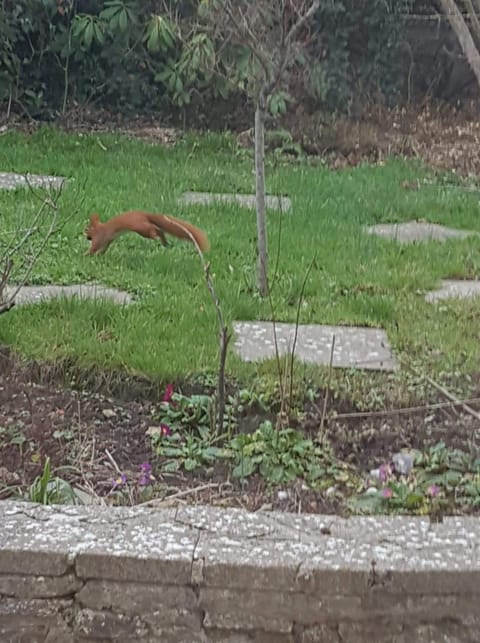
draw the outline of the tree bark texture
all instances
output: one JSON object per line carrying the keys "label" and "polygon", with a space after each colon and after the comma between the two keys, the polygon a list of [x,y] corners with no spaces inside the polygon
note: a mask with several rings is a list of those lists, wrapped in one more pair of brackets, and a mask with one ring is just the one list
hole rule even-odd
{"label": "tree bark texture", "polygon": [[480,88],[480,54],[473,39],[468,26],[462,14],[459,9],[455,0],[440,0],[441,7],[458,39],[462,50],[475,76]]}

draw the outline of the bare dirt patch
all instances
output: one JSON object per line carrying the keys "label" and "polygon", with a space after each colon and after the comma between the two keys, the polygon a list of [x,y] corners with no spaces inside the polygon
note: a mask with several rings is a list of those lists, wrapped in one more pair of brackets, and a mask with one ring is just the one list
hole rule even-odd
{"label": "bare dirt patch", "polygon": [[[269,486],[258,474],[243,482],[232,478],[230,468],[221,460],[209,469],[198,469],[192,473],[177,472],[169,473],[161,472],[146,434],[161,398],[150,395],[133,400],[120,395],[108,396],[97,393],[32,382],[32,372],[26,369],[4,370],[0,378],[0,497],[7,497],[10,492],[4,488],[9,485],[25,489],[41,472],[46,456],[50,457],[53,468],[57,468],[62,478],[101,501],[113,502],[112,489],[121,472],[129,479],[137,477],[141,464],[151,462],[156,480],[154,496],[156,503],[198,502],[224,506],[238,506],[252,510],[263,508],[291,511],[330,513],[342,513],[344,509],[342,494],[312,490],[300,481],[275,487]],[[362,414],[344,400],[330,408],[323,435],[336,458],[358,477],[366,476],[370,470],[390,460],[393,454],[405,448],[423,450],[443,440],[448,448],[473,449],[480,422],[471,416],[443,405],[406,411],[394,411],[383,414]],[[318,435],[322,405],[322,391],[315,403],[306,403],[301,420],[293,421],[291,426],[309,436]],[[245,413],[239,420],[238,432],[252,432],[268,414],[257,410]],[[130,502],[138,502],[138,498],[131,497]]]}

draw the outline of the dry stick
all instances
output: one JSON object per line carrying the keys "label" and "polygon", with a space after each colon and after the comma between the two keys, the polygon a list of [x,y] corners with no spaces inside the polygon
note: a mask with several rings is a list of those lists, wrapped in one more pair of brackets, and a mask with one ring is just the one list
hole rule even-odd
{"label": "dry stick", "polygon": [[423,411],[435,410],[454,407],[472,403],[480,403],[480,397],[476,397],[457,401],[453,400],[452,401],[428,404],[409,407],[403,407],[396,409],[374,411],[356,412],[335,414],[333,418],[334,420],[343,419],[347,419],[377,417],[383,417],[401,414],[411,414]]}
{"label": "dry stick", "polygon": [[[15,304],[15,300],[18,293],[27,281],[33,267],[44,248],[53,231],[57,216],[57,211],[54,209],[54,215],[49,229],[39,247],[32,257],[25,273],[21,281],[5,301],[0,305],[0,314],[9,311]],[[2,287],[0,290],[0,297],[3,293],[3,290],[5,286],[3,282],[5,278],[5,285],[13,265],[10,258],[13,251],[10,250],[5,253],[3,259],[5,260],[6,266],[2,279]],[[25,242],[30,235],[28,232],[22,239],[20,243],[15,246],[14,251],[18,250]],[[45,206],[45,202],[39,209],[37,216],[42,212]]]}
{"label": "dry stick", "polygon": [[[437,390],[443,394],[446,398],[455,403],[456,406],[460,406],[468,413],[472,416],[479,420],[480,420],[480,413],[476,411],[467,404],[451,393],[447,389],[427,375],[424,375],[426,381]],[[419,374],[416,368],[403,357],[403,362],[414,374],[418,376]]]}
{"label": "dry stick", "polygon": [[271,314],[274,340],[275,358],[278,373],[281,403],[280,412],[278,418],[279,420],[282,416],[285,396],[284,391],[284,377],[278,344],[278,339],[276,325],[276,320],[275,311],[272,298],[270,289],[267,288],[269,302]]}
{"label": "dry stick", "polygon": [[[16,253],[26,242],[31,235],[40,229],[36,226],[37,221],[40,217],[44,210],[47,204],[44,201],[41,206],[37,211],[34,216],[32,221],[30,227],[26,229],[19,229],[15,230],[11,233],[12,235],[10,240],[3,252],[2,259],[9,257]],[[25,233],[17,243],[15,246],[15,235],[21,231]]]}
{"label": "dry stick", "polygon": [[279,236],[277,250],[276,263],[273,284],[271,288],[267,281],[267,289],[272,321],[274,340],[275,356],[279,380],[279,384],[281,400],[281,407],[279,417],[281,419],[283,412],[284,400],[285,396],[284,393],[285,389],[284,384],[284,375],[281,362],[278,344],[278,339],[276,327],[276,319],[272,296],[272,291],[277,279],[277,273],[281,248],[281,230],[282,232],[281,224],[282,218],[280,219]]}
{"label": "dry stick", "polygon": [[[15,241],[14,236],[7,246],[5,250],[2,258],[10,257],[18,251],[26,242],[31,235],[39,229],[36,224],[47,206],[55,212],[59,209],[57,203],[62,193],[63,183],[61,185],[55,197],[53,199],[48,188],[47,190],[47,195],[42,198],[38,196],[30,183],[28,179],[28,175],[24,175],[25,180],[27,185],[34,196],[41,201],[41,204],[34,216],[30,226],[23,230],[24,234],[18,242],[14,245]],[[21,230],[18,230],[17,233]]]}
{"label": "dry stick", "polygon": [[117,473],[121,473],[121,471],[118,465],[111,454],[108,449],[105,449],[105,452],[108,459],[112,465],[113,467],[117,472]]}
{"label": "dry stick", "polygon": [[283,211],[280,199],[280,215],[278,236],[278,240],[276,258],[275,262],[274,275],[270,286],[269,287],[269,292],[271,293],[276,285],[278,276],[279,262],[281,250],[282,227],[283,219]]}
{"label": "dry stick", "polygon": [[225,414],[226,396],[225,370],[228,345],[232,335],[228,331],[228,327],[225,323],[220,302],[214,286],[210,271],[210,263],[206,261],[204,255],[193,234],[184,226],[175,221],[176,225],[185,233],[192,242],[196,249],[203,267],[207,288],[209,291],[216,311],[219,328],[219,343],[220,347],[219,366],[217,396],[217,400],[218,407],[217,411],[218,423],[218,431],[223,431],[224,418]]}
{"label": "dry stick", "polygon": [[198,492],[214,488],[219,488],[223,483],[207,483],[197,487],[179,491],[163,498],[152,499],[141,503],[136,506],[158,506],[164,504],[168,504],[172,500],[187,496]]}
{"label": "dry stick", "polygon": [[459,405],[468,413],[480,421],[480,413],[476,411],[467,404],[460,400],[441,385],[435,381],[430,377],[426,375],[425,377],[426,381],[430,384],[440,392],[448,399],[455,403],[455,405]]}
{"label": "dry stick", "polygon": [[[57,227],[58,213],[58,202],[61,196],[65,182],[63,181],[53,197],[50,188],[47,188],[47,196],[43,198],[42,202],[33,219],[31,227],[26,230],[24,235],[16,244],[12,249],[13,240],[9,243],[0,260],[0,262],[6,261],[7,266],[11,256],[17,252],[26,242],[31,235],[40,229],[35,225],[47,206],[53,213],[49,228],[45,234],[42,242],[30,261],[21,281],[7,300],[0,305],[0,314],[9,311],[15,304],[15,299],[21,289],[26,283],[35,264],[50,238],[55,232],[62,228],[69,219],[75,216],[83,200],[79,202],[78,206],[67,219],[63,222],[62,226]],[[35,197],[40,199],[28,179],[28,175],[25,175],[26,182],[30,190]],[[2,279],[0,286],[0,301],[5,285]],[[11,271],[12,266],[8,270],[7,279]]]}
{"label": "dry stick", "polygon": [[329,393],[331,386],[331,380],[333,368],[333,363],[335,343],[335,334],[333,334],[332,341],[330,357],[328,374],[327,385],[325,392],[324,400],[319,431],[319,438],[323,432],[324,423],[326,415]]}
{"label": "dry stick", "polygon": [[303,281],[298,302],[294,338],[290,362],[290,394],[289,398],[290,408],[292,407],[293,391],[293,381],[294,359],[296,344],[298,336],[298,332],[300,317],[301,306],[303,299],[304,294],[307,281],[310,273],[316,260],[316,253],[309,265]]}
{"label": "dry stick", "polygon": [[27,281],[34,266],[40,255],[43,251],[48,241],[54,230],[58,213],[56,209],[54,215],[52,221],[46,234],[42,242],[37,250],[34,254],[22,279],[22,283],[17,286],[10,298],[14,300],[20,290]]}

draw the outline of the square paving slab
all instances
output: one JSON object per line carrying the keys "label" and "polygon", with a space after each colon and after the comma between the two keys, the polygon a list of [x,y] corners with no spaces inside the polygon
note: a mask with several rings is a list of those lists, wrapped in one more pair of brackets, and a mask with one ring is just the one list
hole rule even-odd
{"label": "square paving slab", "polygon": [[442,280],[440,288],[434,291],[428,292],[425,297],[426,302],[432,303],[441,300],[453,298],[460,299],[469,299],[480,296],[480,280]]}
{"label": "square paving slab", "polygon": [[[243,207],[254,210],[256,207],[256,199],[255,195],[237,194],[229,194],[194,192],[184,192],[177,202],[182,205],[208,205],[217,202],[236,203]],[[266,196],[266,208],[288,212],[291,208],[291,201],[288,197],[270,196]]]}
{"label": "square paving slab", "polygon": [[[333,338],[335,334],[335,344],[333,360],[334,367],[392,371],[399,367],[393,354],[384,330],[360,327],[311,325],[299,325],[295,350],[295,356],[303,362],[325,365],[329,365]],[[235,340],[235,350],[242,360],[252,362],[275,357],[274,328],[272,322],[234,322]],[[295,324],[277,323],[276,327],[278,348],[281,355],[291,354],[295,333]]]}
{"label": "square paving slab", "polygon": [[[19,291],[15,299],[17,306],[22,305],[38,303],[60,297],[75,297],[93,299],[109,299],[118,304],[127,304],[133,301],[132,297],[126,292],[99,285],[89,284],[87,285],[75,285],[63,286],[55,285],[33,286],[23,286]],[[15,287],[7,287],[6,292],[6,299],[15,292]]]}
{"label": "square paving slab", "polygon": [[64,177],[47,176],[26,174],[27,178],[23,175],[14,173],[0,172],[0,189],[11,190],[21,187],[27,187],[29,183],[33,187],[49,187],[60,188],[66,180]]}
{"label": "square paving slab", "polygon": [[366,228],[367,233],[391,239],[403,243],[416,243],[430,241],[444,241],[451,238],[463,239],[473,235],[477,235],[477,232],[454,229],[448,228],[438,224],[423,222],[411,221],[403,223],[381,224],[371,226]]}

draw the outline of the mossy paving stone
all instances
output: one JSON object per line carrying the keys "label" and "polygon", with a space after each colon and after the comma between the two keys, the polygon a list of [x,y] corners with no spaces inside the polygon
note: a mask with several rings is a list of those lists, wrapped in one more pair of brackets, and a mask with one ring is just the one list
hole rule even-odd
{"label": "mossy paving stone", "polygon": [[36,175],[28,174],[24,175],[10,172],[0,172],[0,189],[9,190],[13,190],[22,187],[24,188],[29,186],[34,187],[46,187],[61,188],[67,178],[47,175]]}
{"label": "mossy paving stone", "polygon": [[[295,345],[295,356],[302,361],[322,365],[329,365],[331,356],[333,339],[335,335],[335,342],[333,354],[333,367],[390,371],[399,369],[387,338],[385,331],[381,329],[347,326],[312,325],[299,325]],[[243,361],[256,361],[275,357],[275,343],[274,326],[272,322],[237,322],[233,323],[236,335],[235,350]],[[275,323],[276,343],[280,354],[284,355],[291,352],[295,341],[296,328],[295,324]]]}

